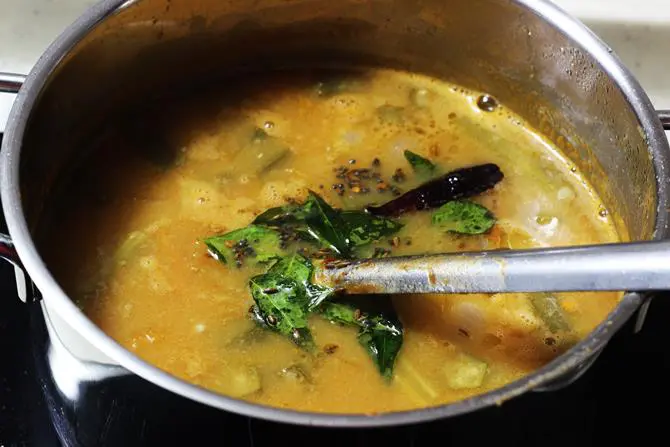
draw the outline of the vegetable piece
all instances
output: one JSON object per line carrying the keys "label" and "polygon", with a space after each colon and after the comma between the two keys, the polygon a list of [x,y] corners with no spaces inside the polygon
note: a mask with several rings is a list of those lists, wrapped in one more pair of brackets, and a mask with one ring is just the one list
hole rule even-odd
{"label": "vegetable piece", "polygon": [[274,274],[267,273],[255,276],[249,282],[252,295],[256,305],[253,309],[253,315],[257,322],[262,322],[264,326],[288,338],[298,346],[309,351],[315,347],[308,325],[307,297],[304,292],[304,287],[294,280]]}
{"label": "vegetable piece", "polygon": [[403,113],[404,115],[404,107],[399,106],[395,106],[388,104],[384,104],[376,109],[378,116],[382,122],[386,123],[395,124],[401,124],[404,120]]}
{"label": "vegetable piece", "polygon": [[469,200],[461,200],[448,202],[438,209],[432,216],[432,223],[445,231],[463,234],[481,234],[487,232],[492,228],[496,221],[495,216],[486,208]]}
{"label": "vegetable piece", "polygon": [[434,401],[438,396],[438,392],[432,384],[416,369],[412,363],[405,358],[400,358],[396,364],[395,380],[418,404],[427,405]]}
{"label": "vegetable piece", "polygon": [[474,196],[490,189],[503,179],[503,173],[496,164],[483,164],[453,171],[423,184],[380,206],[373,206],[366,208],[369,213],[379,216],[397,216],[406,212],[436,208],[450,201]]}
{"label": "vegetable piece", "polygon": [[368,296],[361,300],[345,302],[324,302],[318,309],[322,316],[332,322],[359,328],[358,341],[364,348],[375,364],[381,375],[388,380],[392,378],[396,359],[403,343],[403,327],[393,308],[389,297],[383,296]]}
{"label": "vegetable piece", "polygon": [[141,231],[131,231],[114,253],[113,260],[117,263],[122,265],[128,262],[128,260],[137,255],[141,251],[151,246],[151,245],[148,237],[160,229],[166,227],[171,223],[171,219],[160,219],[143,228]]}
{"label": "vegetable piece", "polygon": [[541,318],[547,327],[553,334],[561,331],[569,331],[570,327],[565,316],[558,300],[555,296],[545,293],[533,293],[527,295],[534,310],[539,318]]}
{"label": "vegetable piece", "polygon": [[243,397],[252,394],[261,390],[262,385],[260,376],[256,368],[249,367],[234,371],[232,371],[227,384],[226,385],[226,394],[236,397]]}
{"label": "vegetable piece", "polygon": [[332,75],[327,79],[325,79],[317,83],[316,88],[316,93],[318,96],[327,98],[346,93],[354,93],[363,91],[364,84],[361,79],[352,74],[338,74],[336,75]]}
{"label": "vegetable piece", "polygon": [[[233,346],[247,347],[248,345],[260,342],[268,336],[268,332],[261,326],[265,326],[265,322],[256,320],[256,318],[252,318],[260,325],[254,325],[249,329],[238,335],[232,338],[226,345]],[[253,311],[255,314],[257,311],[257,306],[253,306],[254,310]]]}
{"label": "vegetable piece", "polygon": [[279,374],[282,377],[294,382],[299,383],[311,383],[312,379],[310,375],[305,368],[299,365],[294,364],[282,369]]}
{"label": "vegetable piece", "polygon": [[429,160],[409,150],[404,150],[404,156],[405,158],[411,166],[414,171],[419,175],[429,177],[435,173],[437,166]]}
{"label": "vegetable piece", "polygon": [[533,238],[524,230],[515,226],[504,220],[497,220],[496,224],[487,235],[490,245],[486,248],[516,249],[531,248],[534,244]]}
{"label": "vegetable piece", "polygon": [[444,371],[447,377],[447,383],[450,388],[457,390],[476,388],[481,386],[485,378],[488,368],[487,363],[466,354],[460,353],[455,361],[446,365]]}
{"label": "vegetable piece", "polygon": [[424,88],[414,88],[409,92],[409,97],[411,104],[419,108],[427,108],[434,99],[435,94],[432,92]]}
{"label": "vegetable piece", "polygon": [[309,234],[323,245],[338,254],[344,257],[349,257],[351,251],[348,237],[346,224],[339,213],[329,205],[319,196],[310,190],[308,200],[311,204],[305,219],[308,229]]}
{"label": "vegetable piece", "polygon": [[258,175],[268,170],[285,157],[291,153],[290,149],[282,142],[278,138],[268,135],[263,129],[255,128],[250,139],[249,144],[241,149],[235,156],[228,171],[222,174],[225,176],[238,175]]}
{"label": "vegetable piece", "polygon": [[146,233],[141,231],[132,231],[115,252],[114,257],[115,261],[119,264],[122,265],[126,264],[131,256],[141,247],[147,242],[148,238]]}
{"label": "vegetable piece", "polygon": [[341,216],[347,227],[347,237],[351,246],[359,246],[366,245],[379,240],[383,238],[394,234],[400,230],[404,225],[396,221],[382,217],[374,216],[362,211],[343,211]]}
{"label": "vegetable piece", "polygon": [[279,233],[272,229],[251,224],[252,225],[221,235],[206,238],[204,241],[211,255],[218,260],[225,264],[234,263],[241,267],[245,258],[250,257],[255,259],[257,263],[264,263],[280,256],[285,252],[281,249],[281,242]]}

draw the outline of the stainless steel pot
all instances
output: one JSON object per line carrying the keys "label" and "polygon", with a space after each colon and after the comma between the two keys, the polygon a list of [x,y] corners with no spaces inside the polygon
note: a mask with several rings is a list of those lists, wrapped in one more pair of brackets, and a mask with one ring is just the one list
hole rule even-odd
{"label": "stainless steel pot", "polygon": [[[109,114],[119,113],[137,101],[149,101],[164,92],[253,70],[302,65],[378,64],[426,73],[492,94],[531,123],[564,151],[591,181],[611,211],[619,227],[629,240],[659,239],[669,236],[670,151],[658,116],[641,87],[605,44],[575,19],[544,0],[203,0],[105,0],[91,8],[51,45],[28,76],[13,106],[2,147],[0,192],[11,237],[0,238],[0,256],[16,264],[20,280],[24,270],[37,287],[32,289],[19,280],[24,299],[39,298],[57,351],[90,368],[80,380],[101,380],[114,375],[136,374],[173,393],[209,406],[256,417],[291,423],[330,426],[375,426],[404,424],[453,416],[500,403],[531,390],[546,389],[572,381],[586,369],[611,337],[649,297],[631,290],[602,324],[577,346],[531,375],[497,390],[449,405],[414,411],[370,416],[313,414],[265,407],[222,396],[187,383],[139,359],[98,329],[68,298],[40,257],[40,246],[51,234],[46,223],[53,192]],[[21,82],[9,79],[0,88],[9,91]]]}

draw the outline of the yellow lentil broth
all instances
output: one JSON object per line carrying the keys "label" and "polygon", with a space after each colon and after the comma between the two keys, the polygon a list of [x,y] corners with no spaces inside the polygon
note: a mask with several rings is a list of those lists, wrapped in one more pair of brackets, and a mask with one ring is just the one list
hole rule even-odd
{"label": "yellow lentil broth", "polygon": [[[96,148],[97,156],[87,162],[69,187],[66,204],[54,219],[57,238],[50,246],[46,257],[60,282],[93,321],[130,351],[178,377],[221,393],[272,406],[321,412],[378,413],[444,404],[500,387],[529,373],[549,361],[593,329],[620,300],[620,293],[558,294],[560,305],[573,331],[551,334],[524,294],[404,296],[393,299],[406,331],[392,382],[385,382],[356,338],[356,330],[332,324],[315,315],[309,321],[317,346],[324,351],[313,359],[283,336],[257,328],[247,315],[252,301],[248,287],[249,276],[262,271],[257,267],[230,268],[209,257],[201,238],[247,226],[258,213],[291,199],[303,199],[311,188],[336,208],[355,209],[394,198],[391,186],[404,191],[418,184],[402,153],[407,148],[450,170],[481,163],[498,163],[506,178],[493,189],[473,199],[491,210],[499,220],[488,234],[458,237],[433,228],[428,211],[403,217],[404,227],[394,240],[377,243],[395,255],[484,249],[601,243],[619,240],[595,193],[558,150],[501,105],[487,112],[476,105],[480,94],[415,74],[382,69],[362,72],[349,87],[326,96],[317,94],[321,73],[292,73],[257,77],[140,112],[121,123],[111,124]],[[281,141],[291,151],[258,175],[238,170],[235,163],[255,126]],[[355,190],[346,186],[340,195],[334,168],[377,168],[384,183],[379,193],[377,181]],[[481,384],[471,389],[454,380],[474,357],[487,366]],[[176,150],[176,160],[165,169],[143,155],[157,140]],[[404,182],[393,181],[398,167],[404,171]]]}

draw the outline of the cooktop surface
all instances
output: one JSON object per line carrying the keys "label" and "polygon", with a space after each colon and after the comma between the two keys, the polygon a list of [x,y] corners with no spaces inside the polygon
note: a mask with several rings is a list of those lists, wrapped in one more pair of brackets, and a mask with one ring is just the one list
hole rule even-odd
{"label": "cooktop surface", "polygon": [[[670,398],[670,325],[666,323],[670,314],[670,300],[662,297],[653,301],[643,331],[634,335],[632,320],[616,335],[589,371],[576,382],[563,390],[551,392],[532,392],[498,407],[447,420],[394,428],[353,430],[310,428],[277,424],[216,411],[170,396],[151,401],[141,398],[159,390],[136,377],[89,391],[89,399],[73,408],[63,406],[54,392],[53,383],[46,369],[46,338],[44,324],[38,305],[25,305],[16,298],[13,269],[0,260],[0,447],[31,446],[59,446],[200,445],[273,446],[284,442],[294,445],[319,445],[376,446],[476,445],[505,442],[515,445],[569,446],[588,446],[634,436],[630,441],[643,445],[652,440],[665,439],[666,421],[656,416],[664,413],[656,409]],[[125,395],[141,396],[136,399],[125,399]],[[4,222],[0,222],[0,231],[5,231]]]}

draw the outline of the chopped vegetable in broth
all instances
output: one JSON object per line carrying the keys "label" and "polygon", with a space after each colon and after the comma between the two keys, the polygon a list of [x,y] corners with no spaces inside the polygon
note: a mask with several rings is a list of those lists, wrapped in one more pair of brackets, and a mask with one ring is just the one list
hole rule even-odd
{"label": "chopped vegetable in broth", "polygon": [[284,72],[252,76],[133,113],[108,125],[82,169],[64,186],[62,206],[58,207],[45,257],[62,286],[98,326],[133,353],[176,376],[219,393],[275,407],[307,411],[372,414],[442,405],[501,387],[528,374],[564,352],[595,328],[618,303],[621,293],[492,294],[399,296],[377,295],[346,296],[314,280],[317,270],[352,259],[474,250],[507,249],[616,242],[620,239],[596,194],[558,150],[492,97],[420,75],[383,68],[354,72]]}

